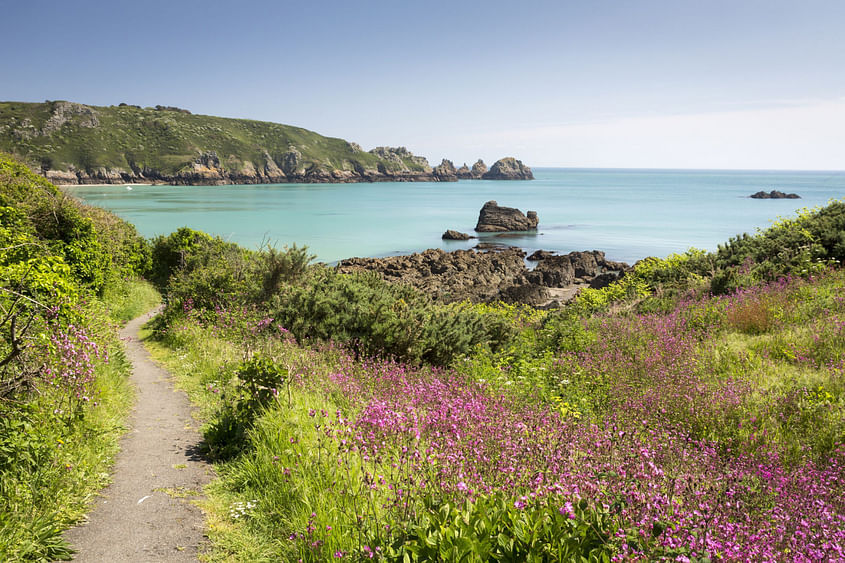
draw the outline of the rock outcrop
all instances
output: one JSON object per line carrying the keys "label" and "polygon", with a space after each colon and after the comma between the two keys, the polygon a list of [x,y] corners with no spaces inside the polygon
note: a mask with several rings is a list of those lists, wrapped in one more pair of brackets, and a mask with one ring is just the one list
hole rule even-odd
{"label": "rock outcrop", "polygon": [[795,193],[785,193],[777,190],[773,190],[769,192],[759,191],[751,195],[750,198],[757,199],[800,199],[799,195]]}
{"label": "rock outcrop", "polygon": [[465,162],[457,171],[457,177],[460,179],[482,179],[483,176],[488,170],[483,160],[479,159],[470,169]]}
{"label": "rock outcrop", "polygon": [[527,260],[532,261],[538,261],[555,256],[557,255],[553,252],[544,250],[537,250],[527,257]]}
{"label": "rock outcrop", "polygon": [[486,165],[480,158],[472,167],[471,172],[473,179],[482,179],[484,175],[489,171]]}
{"label": "rock outcrop", "polygon": [[451,230],[445,231],[441,238],[444,240],[468,240],[474,238],[469,234],[449,229]]}
{"label": "rock outcrop", "polygon": [[433,174],[438,181],[457,181],[457,171],[453,163],[449,160],[443,159],[440,165],[434,167]]}
{"label": "rock outcrop", "polygon": [[536,211],[528,211],[527,215],[522,213],[519,209],[499,206],[494,199],[485,203],[481,209],[475,231],[480,232],[496,232],[519,231],[527,231],[536,230],[539,220]]}
{"label": "rock outcrop", "polygon": [[96,110],[90,107],[79,103],[63,101],[57,101],[52,103],[52,113],[42,127],[41,134],[46,136],[58,131],[74,117],[79,116],[80,119],[73,120],[77,126],[85,128],[94,128],[100,125]]}
{"label": "rock outcrop", "polygon": [[533,180],[534,178],[531,169],[520,161],[512,157],[507,157],[497,161],[488,171],[482,174],[482,179],[493,180]]}
{"label": "rock outcrop", "polygon": [[577,252],[545,259],[532,271],[525,266],[525,252],[519,248],[505,247],[486,251],[464,250],[449,252],[439,249],[431,249],[411,255],[382,258],[353,258],[341,261],[336,268],[341,273],[368,271],[378,272],[386,281],[408,284],[436,299],[447,302],[466,300],[481,302],[500,300],[511,303],[519,302],[537,306],[552,306],[559,303],[553,298],[557,295],[574,296],[581,287],[602,287],[621,276],[630,268],[626,264],[606,260],[603,251]]}

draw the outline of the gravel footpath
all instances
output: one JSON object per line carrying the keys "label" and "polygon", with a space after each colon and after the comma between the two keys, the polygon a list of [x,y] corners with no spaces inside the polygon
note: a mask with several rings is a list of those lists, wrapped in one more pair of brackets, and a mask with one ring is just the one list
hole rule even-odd
{"label": "gravel footpath", "polygon": [[201,439],[192,416],[190,403],[183,392],[175,390],[169,374],[152,362],[138,337],[138,329],[154,315],[146,314],[129,322],[120,335],[126,344],[127,355],[133,367],[131,380],[137,389],[136,404],[129,420],[130,429],[121,442],[121,450],[116,459],[112,484],[103,490],[92,506],[87,522],[67,532],[65,537],[78,552],[74,560],[85,562],[111,562],[196,561],[205,541],[203,513],[192,503],[201,497],[202,487],[213,477],[211,465],[204,460],[197,449]]}

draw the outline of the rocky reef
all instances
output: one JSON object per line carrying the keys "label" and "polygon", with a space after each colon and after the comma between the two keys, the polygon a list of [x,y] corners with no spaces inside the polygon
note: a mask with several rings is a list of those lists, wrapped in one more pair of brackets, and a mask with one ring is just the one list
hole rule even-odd
{"label": "rocky reef", "polygon": [[500,207],[494,199],[485,203],[481,209],[475,230],[477,232],[493,232],[526,231],[536,230],[539,220],[536,211],[529,211],[524,215],[519,209],[501,206]]}
{"label": "rocky reef", "polygon": [[773,190],[769,192],[759,191],[748,197],[755,199],[800,199],[799,195],[795,193],[785,193],[778,190]]}
{"label": "rocky reef", "polygon": [[381,258],[351,258],[340,262],[336,268],[341,274],[368,271],[376,272],[387,281],[410,285],[435,299],[447,302],[467,300],[474,302],[504,301],[510,303],[522,303],[543,307],[553,307],[569,300],[583,287],[603,287],[623,275],[630,267],[626,264],[607,260],[601,251],[574,252],[566,255],[552,255],[540,261],[534,270],[529,270],[525,263],[526,253],[520,248],[508,247],[489,251],[459,250],[450,253],[440,249],[432,249],[410,255]]}

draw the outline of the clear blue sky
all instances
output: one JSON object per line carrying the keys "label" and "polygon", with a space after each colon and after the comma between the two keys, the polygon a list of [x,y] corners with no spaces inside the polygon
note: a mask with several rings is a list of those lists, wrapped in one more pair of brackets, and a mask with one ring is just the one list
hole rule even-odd
{"label": "clear blue sky", "polygon": [[845,169],[845,2],[838,0],[592,0],[537,2],[276,1],[86,1],[0,0],[3,23],[0,39],[0,99],[24,101],[64,99],[93,104],[177,105],[198,113],[277,121],[356,141],[367,148],[379,145],[403,145],[435,162],[446,156],[459,163],[513,154],[530,165],[656,167]]}

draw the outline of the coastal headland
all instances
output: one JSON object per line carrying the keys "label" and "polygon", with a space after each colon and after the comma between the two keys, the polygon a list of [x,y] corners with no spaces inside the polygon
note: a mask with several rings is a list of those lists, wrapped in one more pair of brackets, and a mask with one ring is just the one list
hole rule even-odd
{"label": "coastal headland", "polygon": [[267,122],[199,115],[171,106],[141,107],[122,103],[116,106],[92,106],[66,101],[49,101],[42,103],[0,102],[0,149],[16,155],[37,173],[60,185],[151,183],[173,185],[390,182],[450,182],[463,179],[506,180],[532,180],[532,170],[514,157],[503,157],[488,168],[480,158],[471,168],[465,164],[458,168],[448,158],[433,167],[426,158],[414,154],[404,147],[377,147],[365,152],[357,143],[329,137],[298,127]]}

